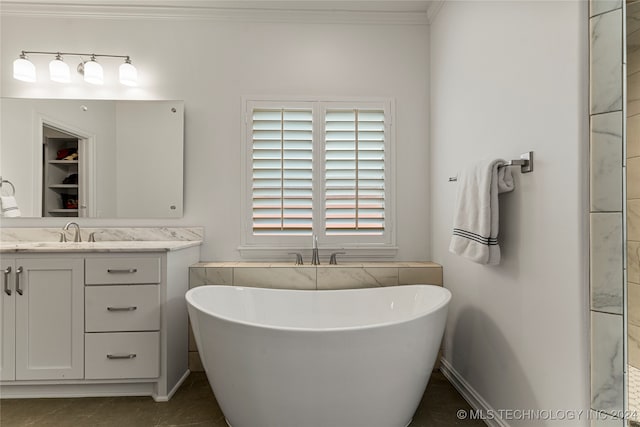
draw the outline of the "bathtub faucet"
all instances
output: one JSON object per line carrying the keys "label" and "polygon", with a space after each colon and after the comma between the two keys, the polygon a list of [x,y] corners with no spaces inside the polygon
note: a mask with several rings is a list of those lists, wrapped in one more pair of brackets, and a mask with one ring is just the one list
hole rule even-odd
{"label": "bathtub faucet", "polygon": [[295,265],[301,265],[305,264],[303,262],[302,254],[301,253],[291,252],[290,251],[289,255],[294,255],[296,256],[296,260]]}
{"label": "bathtub faucet", "polygon": [[337,255],[343,255],[347,253],[345,252],[335,252],[330,255],[330,260],[329,264],[332,265],[337,265]]}
{"label": "bathtub faucet", "polygon": [[317,242],[318,240],[317,235],[313,234],[312,249],[312,259],[311,264],[314,265],[320,265],[320,263],[318,251],[318,246]]}

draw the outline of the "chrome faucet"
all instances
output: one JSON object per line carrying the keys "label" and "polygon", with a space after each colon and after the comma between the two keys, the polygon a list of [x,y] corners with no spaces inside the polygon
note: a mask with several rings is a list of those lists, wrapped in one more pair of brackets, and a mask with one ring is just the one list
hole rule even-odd
{"label": "chrome faucet", "polygon": [[318,251],[318,246],[317,242],[318,240],[317,235],[313,234],[312,249],[312,259],[311,264],[314,265],[320,265],[320,263]]}
{"label": "chrome faucet", "polygon": [[[73,242],[80,242],[82,241],[80,231],[80,226],[75,222],[69,222],[63,227],[63,231],[67,231],[68,230],[70,226],[75,226],[75,232]],[[64,237],[64,232],[63,235]]]}
{"label": "chrome faucet", "polygon": [[293,253],[287,253],[290,255],[294,255],[296,256],[296,260],[295,265],[304,265],[302,255],[301,253],[291,252]]}
{"label": "chrome faucet", "polygon": [[337,265],[337,255],[342,255],[347,253],[345,252],[335,252],[330,255],[330,260],[329,264],[332,265]]}

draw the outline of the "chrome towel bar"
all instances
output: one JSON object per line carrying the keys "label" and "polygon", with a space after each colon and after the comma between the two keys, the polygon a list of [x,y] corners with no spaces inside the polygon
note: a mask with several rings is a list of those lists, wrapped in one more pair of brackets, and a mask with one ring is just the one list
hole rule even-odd
{"label": "chrome towel bar", "polygon": [[[520,159],[512,160],[506,163],[499,166],[499,168],[510,166],[520,166],[521,173],[529,173],[533,171],[533,150],[525,153],[521,154]],[[453,182],[457,181],[457,177],[449,177],[449,182]]]}

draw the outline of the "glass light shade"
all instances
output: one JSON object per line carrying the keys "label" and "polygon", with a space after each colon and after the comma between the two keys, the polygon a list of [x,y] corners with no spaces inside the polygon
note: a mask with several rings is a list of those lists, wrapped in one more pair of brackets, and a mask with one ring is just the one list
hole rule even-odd
{"label": "glass light shade", "polygon": [[129,62],[124,62],[126,63],[121,64],[119,68],[119,77],[120,83],[129,86],[137,86],[137,71],[135,67]]}
{"label": "glass light shade", "polygon": [[13,63],[13,76],[15,79],[27,82],[36,82],[36,72],[35,65],[28,60],[24,58],[17,58]]}
{"label": "glass light shade", "polygon": [[68,83],[71,81],[70,74],[70,69],[68,65],[60,59],[53,59],[49,64],[50,79],[55,82]]}
{"label": "glass light shade", "polygon": [[84,63],[84,80],[89,83],[94,84],[100,85],[104,83],[103,69],[102,66],[95,61],[91,60]]}

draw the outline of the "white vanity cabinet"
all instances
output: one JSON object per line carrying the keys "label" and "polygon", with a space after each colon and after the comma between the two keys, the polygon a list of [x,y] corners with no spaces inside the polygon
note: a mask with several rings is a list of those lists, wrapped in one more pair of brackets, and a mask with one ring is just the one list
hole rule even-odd
{"label": "white vanity cabinet", "polygon": [[2,293],[2,345],[0,369],[0,381],[22,380],[53,380],[82,379],[84,375],[84,258],[75,256],[50,258],[30,257],[11,257],[3,256],[1,261],[3,286]]}
{"label": "white vanity cabinet", "polygon": [[85,379],[143,378],[156,378],[160,376],[160,301],[161,259],[158,254],[147,257],[122,257],[112,256],[86,259],[85,340]]}
{"label": "white vanity cabinet", "polygon": [[141,248],[130,250],[112,248],[108,249],[74,248],[49,253],[36,249],[9,255],[2,253],[2,271],[11,271],[3,275],[0,313],[2,338],[0,350],[0,394],[6,398],[47,397],[148,395],[159,401],[168,401],[188,374],[188,315],[184,296],[188,288],[188,268],[199,259],[199,244],[179,246],[155,242],[158,247],[148,248],[141,242],[127,246]]}

